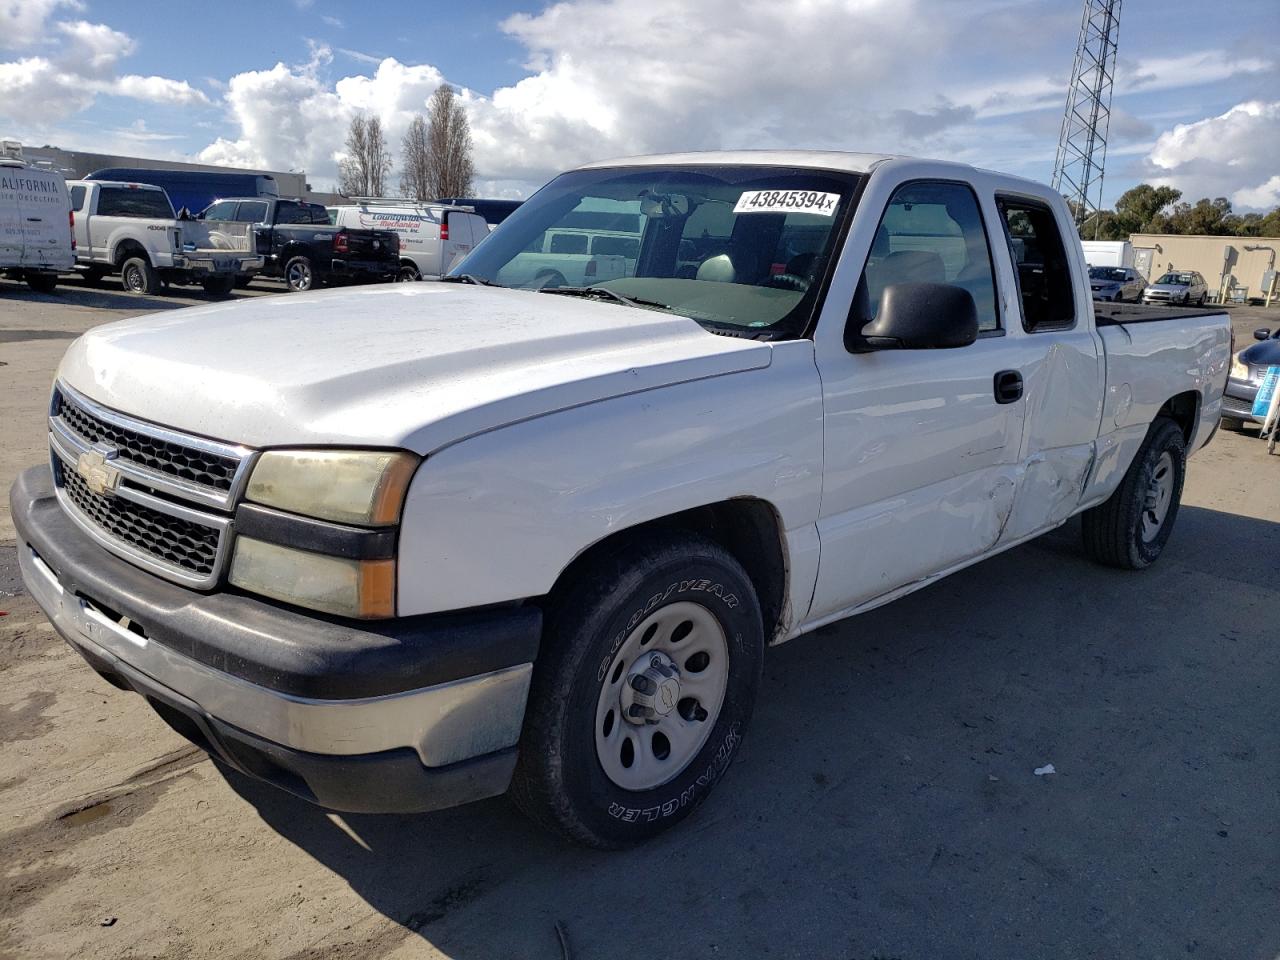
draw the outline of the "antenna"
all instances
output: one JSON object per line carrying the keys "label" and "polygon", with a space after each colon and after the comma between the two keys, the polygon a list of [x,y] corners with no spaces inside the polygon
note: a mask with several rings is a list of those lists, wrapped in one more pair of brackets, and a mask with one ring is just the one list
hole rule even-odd
{"label": "antenna", "polygon": [[1122,0],[1085,0],[1081,25],[1056,156],[1052,186],[1066,197],[1080,227],[1093,217],[1096,237],[1101,199]]}

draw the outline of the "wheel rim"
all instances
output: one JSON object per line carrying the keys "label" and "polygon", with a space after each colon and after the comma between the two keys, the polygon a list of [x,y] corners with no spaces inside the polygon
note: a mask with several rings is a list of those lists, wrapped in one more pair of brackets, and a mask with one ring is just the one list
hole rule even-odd
{"label": "wheel rim", "polygon": [[686,769],[704,746],[718,718],[728,682],[728,644],[723,627],[708,609],[696,603],[680,602],[656,610],[630,632],[609,663],[595,711],[595,738],[597,757],[606,775],[619,787],[636,791],[650,789],[670,781]]}
{"label": "wheel rim", "polygon": [[143,286],[141,272],[137,267],[131,266],[126,269],[124,274],[125,286],[131,291],[136,292],[141,291]]}
{"label": "wheel rim", "polygon": [[396,279],[401,282],[411,282],[419,280],[419,272],[412,268],[404,267],[399,272]]}
{"label": "wheel rim", "polygon": [[303,291],[309,289],[311,282],[311,271],[307,264],[300,262],[296,262],[289,265],[287,280],[290,286],[297,290]]}
{"label": "wheel rim", "polygon": [[1142,516],[1142,529],[1144,542],[1151,542],[1158,534],[1166,519],[1172,502],[1175,476],[1174,462],[1170,453],[1166,450],[1156,463],[1145,495]]}

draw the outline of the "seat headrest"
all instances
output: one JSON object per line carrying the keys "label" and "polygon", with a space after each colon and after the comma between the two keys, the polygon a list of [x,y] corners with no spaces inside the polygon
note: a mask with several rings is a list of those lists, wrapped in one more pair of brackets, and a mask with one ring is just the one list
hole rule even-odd
{"label": "seat headrest", "polygon": [[696,276],[698,280],[721,282],[733,282],[736,277],[736,271],[730,258],[726,253],[706,259],[698,268]]}

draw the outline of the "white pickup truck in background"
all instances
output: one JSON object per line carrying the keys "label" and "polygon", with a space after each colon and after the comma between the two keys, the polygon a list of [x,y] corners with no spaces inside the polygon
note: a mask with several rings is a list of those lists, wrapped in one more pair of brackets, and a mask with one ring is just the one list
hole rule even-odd
{"label": "white pickup truck in background", "polygon": [[[228,764],[328,808],[353,811],[424,811],[510,790],[533,818],[585,844],[617,848],[649,838],[692,812],[730,767],[761,694],[764,648],[888,602],[1082,515],[1085,553],[1105,565],[1138,570],[1161,556],[1177,516],[1187,458],[1216,431],[1232,348],[1224,313],[1094,304],[1069,209],[1050,187],[950,163],[845,153],[751,151],[650,157],[594,164],[559,176],[500,225],[444,282],[373,287],[190,309],[98,327],[70,345],[50,402],[50,463],[23,472],[10,493],[24,583],[58,630],[111,683],[143,693],[167,722]],[[531,250],[566,278],[579,275],[580,252],[557,264],[548,238],[575,228],[575,211],[624,210],[633,226],[622,276],[555,288],[517,268]]]}
{"label": "white pickup truck in background", "polygon": [[68,182],[75,221],[77,265],[91,282],[111,273],[118,273],[126,290],[156,295],[167,282],[198,284],[211,294],[223,296],[231,293],[238,275],[250,276],[263,268],[264,259],[257,251],[251,225],[238,223],[207,223],[177,219],[164,189],[146,184],[84,180]]}

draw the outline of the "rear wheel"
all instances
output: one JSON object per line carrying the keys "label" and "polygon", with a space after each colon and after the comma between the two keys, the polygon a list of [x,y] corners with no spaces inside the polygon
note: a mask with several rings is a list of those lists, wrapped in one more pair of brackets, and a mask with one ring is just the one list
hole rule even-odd
{"label": "rear wheel", "polygon": [[229,295],[235,287],[236,279],[234,275],[207,277],[201,281],[202,286],[207,293],[213,296],[224,297]]}
{"label": "rear wheel", "polygon": [[1152,424],[1147,436],[1120,484],[1107,501],[1082,514],[1082,528],[1085,551],[1096,562],[1123,569],[1141,569],[1151,564],[1160,556],[1170,535],[1178,512],[1185,473],[1186,449],[1182,429],[1168,417],[1160,417]]}
{"label": "rear wheel", "polygon": [[314,272],[311,261],[308,257],[300,255],[292,258],[285,264],[284,276],[288,289],[292,292],[305,292],[314,288],[315,284]]}
{"label": "rear wheel", "polygon": [[58,278],[56,274],[42,273],[29,273],[25,275],[25,280],[32,290],[41,293],[51,293],[56,289]]}
{"label": "rear wheel", "polygon": [[140,256],[126,259],[121,269],[121,278],[124,288],[131,292],[155,295],[160,291],[161,285],[159,274],[146,258]]}
{"label": "rear wheel", "polygon": [[599,558],[559,588],[548,611],[544,645],[535,668],[512,794],[519,806],[535,820],[582,843],[601,848],[625,847],[652,837],[679,822],[705,799],[733,760],[750,718],[761,677],[764,641],[759,602],[741,565],[722,547],[697,535],[673,532],[640,537]]}
{"label": "rear wheel", "polygon": [[421,274],[417,266],[412,263],[404,263],[400,267],[395,279],[401,282],[409,282],[421,280]]}

